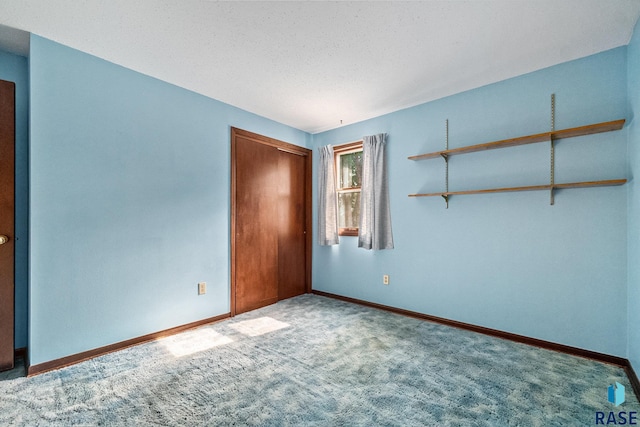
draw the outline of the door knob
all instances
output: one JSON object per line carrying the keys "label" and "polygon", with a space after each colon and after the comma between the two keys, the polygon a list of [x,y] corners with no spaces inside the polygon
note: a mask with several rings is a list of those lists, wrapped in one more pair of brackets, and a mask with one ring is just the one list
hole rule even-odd
{"label": "door knob", "polygon": [[0,245],[7,243],[9,241],[9,237],[5,235],[0,235]]}

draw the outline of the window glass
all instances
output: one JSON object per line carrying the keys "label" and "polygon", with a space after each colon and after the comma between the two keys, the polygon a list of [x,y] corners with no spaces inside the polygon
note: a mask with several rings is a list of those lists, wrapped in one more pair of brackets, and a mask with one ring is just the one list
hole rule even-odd
{"label": "window glass", "polygon": [[334,148],[337,178],[338,208],[338,219],[339,235],[343,236],[347,235],[356,236],[358,235],[360,209],[360,193],[362,173],[362,142],[348,144]]}
{"label": "window glass", "polygon": [[347,228],[358,229],[360,210],[360,191],[351,191],[349,192],[339,192],[338,197],[339,223],[339,228]]}
{"label": "window glass", "polygon": [[362,162],[362,151],[349,153],[340,155],[339,188],[346,188],[361,187]]}

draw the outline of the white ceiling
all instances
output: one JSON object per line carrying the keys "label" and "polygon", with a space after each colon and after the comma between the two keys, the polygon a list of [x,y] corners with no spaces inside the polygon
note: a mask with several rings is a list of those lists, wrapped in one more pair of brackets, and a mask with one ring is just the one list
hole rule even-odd
{"label": "white ceiling", "polygon": [[25,55],[28,49],[23,32],[31,32],[132,69],[300,129],[314,133],[352,123],[627,44],[640,14],[640,0],[468,0],[397,2],[269,2],[225,2],[193,0],[0,0],[0,48]]}

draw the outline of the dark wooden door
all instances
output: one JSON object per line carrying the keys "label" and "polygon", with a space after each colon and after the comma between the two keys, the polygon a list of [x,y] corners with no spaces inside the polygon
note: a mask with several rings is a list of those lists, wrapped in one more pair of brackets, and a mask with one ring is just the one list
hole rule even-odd
{"label": "dark wooden door", "polygon": [[306,276],[305,247],[306,237],[305,222],[305,195],[306,179],[305,166],[306,160],[303,156],[279,150],[279,178],[278,213],[279,223],[278,246],[278,279],[278,293],[279,299],[285,299],[305,293]]}
{"label": "dark wooden door", "polygon": [[0,80],[0,370],[12,369],[14,362],[14,199],[14,166],[15,134],[15,83]]}
{"label": "dark wooden door", "polygon": [[232,171],[231,207],[232,211],[231,250],[231,313],[237,314],[268,305],[284,299],[310,291],[311,242],[307,232],[310,228],[311,210],[310,186],[311,152],[304,148],[234,128],[231,137]]}
{"label": "dark wooden door", "polygon": [[236,235],[235,248],[236,280],[236,311],[240,313],[274,303],[278,300],[278,225],[276,221],[278,214],[277,198],[273,197],[278,188],[278,151],[272,147],[255,142],[239,135],[236,140]]}

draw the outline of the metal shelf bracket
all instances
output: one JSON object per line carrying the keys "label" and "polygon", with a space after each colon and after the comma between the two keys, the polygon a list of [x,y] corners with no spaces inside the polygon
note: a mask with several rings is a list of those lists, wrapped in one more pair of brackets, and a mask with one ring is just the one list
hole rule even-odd
{"label": "metal shelf bracket", "polygon": [[551,94],[551,126],[550,147],[550,205],[554,205],[554,193],[555,171],[555,150],[553,133],[555,130],[555,94]]}
{"label": "metal shelf bracket", "polygon": [[[445,192],[448,193],[449,191],[449,166],[448,162],[449,156],[445,153],[441,153],[441,155],[445,161]],[[447,118],[445,122],[446,131],[445,146],[445,150],[449,150],[449,121]],[[446,210],[449,206],[449,195],[442,195],[446,203]]]}

